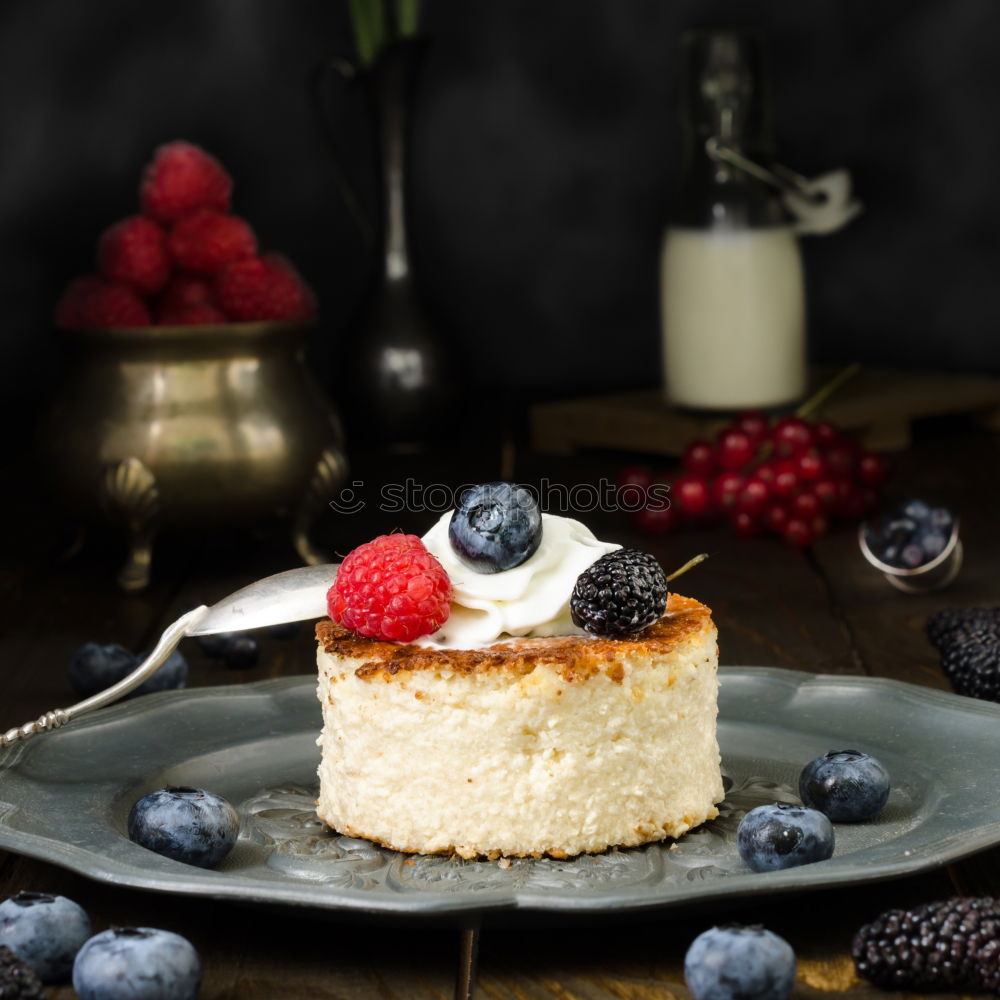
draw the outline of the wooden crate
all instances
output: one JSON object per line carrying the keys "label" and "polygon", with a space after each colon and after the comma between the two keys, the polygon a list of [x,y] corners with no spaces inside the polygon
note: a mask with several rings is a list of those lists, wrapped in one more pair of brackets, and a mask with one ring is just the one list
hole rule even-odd
{"label": "wooden crate", "polygon": [[[969,414],[984,425],[1000,432],[1000,378],[977,375],[951,375],[865,368],[837,390],[813,418],[830,420],[842,429],[857,432],[864,447],[879,451],[900,451],[910,445],[912,421],[919,418],[955,414]],[[672,407],[658,390],[641,390],[535,405],[531,411],[532,445],[538,453],[567,455],[584,448],[600,448],[677,456],[694,438],[711,438],[727,422],[725,417],[703,415]],[[810,380],[814,390],[825,383],[835,372],[817,368]]]}

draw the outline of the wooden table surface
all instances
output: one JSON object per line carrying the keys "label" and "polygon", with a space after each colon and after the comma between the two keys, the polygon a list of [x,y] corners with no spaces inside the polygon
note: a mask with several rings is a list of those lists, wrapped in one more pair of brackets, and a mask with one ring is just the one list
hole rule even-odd
{"label": "wooden table surface", "polygon": [[[804,552],[789,550],[772,538],[742,540],[721,529],[690,531],[651,541],[635,534],[620,513],[581,513],[599,536],[651,548],[668,568],[705,549],[713,557],[680,588],[711,606],[720,631],[721,663],[888,677],[946,690],[948,686],[922,628],[928,614],[943,606],[1000,605],[1000,533],[997,529],[1000,438],[958,421],[919,427],[914,447],[896,458],[890,497],[921,496],[959,512],[967,559],[962,574],[949,589],[930,596],[906,596],[894,590],[861,559],[852,530],[841,530]],[[1000,894],[1000,849],[991,849],[953,865],[885,883],[642,914],[639,918],[602,917],[574,923],[552,916],[482,927],[477,997],[487,1000],[661,1000],[688,996],[681,971],[685,949],[701,930],[723,921],[759,922],[787,938],[800,961],[796,995],[883,996],[855,977],[848,950],[854,930],[884,909],[961,894]],[[111,533],[92,533],[81,551],[68,557],[62,552],[72,534],[65,514],[58,519],[28,491],[11,489],[4,517],[15,552],[0,574],[0,729],[74,701],[65,673],[69,655],[88,639],[143,649],[187,606],[212,602],[251,580],[294,565],[293,551],[273,524],[253,531],[173,532],[156,549],[153,585],[141,595],[123,596],[112,582],[121,547]],[[98,931],[112,925],[151,925],[176,931],[191,939],[204,961],[204,1000],[247,998],[329,998],[333,1000],[448,1000],[453,994],[460,936],[458,926],[328,917],[109,887],[55,866],[0,851],[0,899],[21,890],[60,892],[88,910]],[[247,672],[229,671],[186,640],[192,686],[241,683],[313,670],[312,630],[306,625],[293,640],[264,639],[260,664]],[[393,459],[355,468],[371,500],[376,479],[453,483],[496,478],[500,469],[487,454],[467,459],[456,479],[454,460]],[[518,456],[515,476],[521,481],[555,480],[577,484],[611,476],[628,458],[606,454],[557,461]],[[370,504],[362,514],[333,518],[325,526],[329,543],[342,553],[378,532],[397,527],[422,533],[432,518],[414,511],[389,521]],[[983,794],[996,796],[996,776],[983,775]],[[69,985],[48,990],[55,1000],[76,996]]]}

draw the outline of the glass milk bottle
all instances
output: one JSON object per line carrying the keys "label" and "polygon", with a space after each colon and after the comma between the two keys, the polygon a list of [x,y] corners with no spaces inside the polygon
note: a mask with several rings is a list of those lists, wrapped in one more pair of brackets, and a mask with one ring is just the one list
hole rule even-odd
{"label": "glass milk bottle", "polygon": [[708,31],[687,33],[683,40],[682,114],[683,132],[683,173],[677,208],[664,237],[661,258],[661,288],[664,380],[667,397],[677,406],[705,410],[779,407],[800,399],[805,391],[805,306],[801,257],[795,232],[776,191],[752,173],[757,163],[773,160],[768,104],[764,90],[762,44],[757,36],[748,32]]}

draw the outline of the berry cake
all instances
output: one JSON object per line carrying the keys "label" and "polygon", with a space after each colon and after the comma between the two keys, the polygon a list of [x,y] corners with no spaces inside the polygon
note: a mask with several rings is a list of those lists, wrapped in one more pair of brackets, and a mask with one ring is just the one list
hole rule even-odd
{"label": "berry cake", "polygon": [[385,535],[349,554],[328,594],[331,617],[317,625],[320,700],[323,713],[318,814],[332,829],[411,853],[454,853],[462,857],[567,856],[677,837],[716,815],[723,794],[716,738],[718,638],[708,608],[695,600],[667,593],[666,578],[653,556],[600,542],[580,522],[538,513],[527,491],[508,483],[475,487],[424,536]]}

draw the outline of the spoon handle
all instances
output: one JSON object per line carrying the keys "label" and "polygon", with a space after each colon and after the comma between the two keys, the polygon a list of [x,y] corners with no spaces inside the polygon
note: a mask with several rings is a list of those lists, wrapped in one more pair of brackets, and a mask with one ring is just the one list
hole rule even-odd
{"label": "spoon handle", "polygon": [[0,749],[41,732],[57,729],[80,716],[113,703],[139,686],[153,675],[166,661],[190,628],[194,628],[208,613],[208,607],[200,606],[188,612],[168,627],[144,661],[128,675],[110,687],[68,708],[58,708],[45,713],[35,720],[11,729],[0,735]]}

